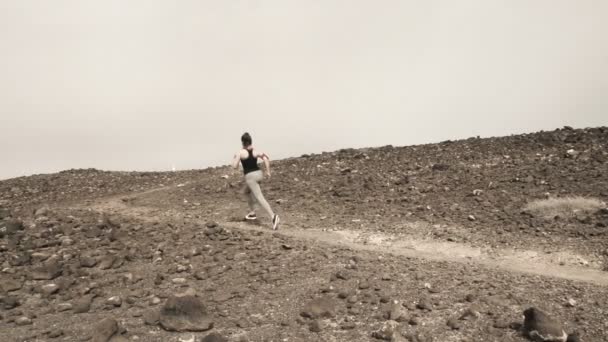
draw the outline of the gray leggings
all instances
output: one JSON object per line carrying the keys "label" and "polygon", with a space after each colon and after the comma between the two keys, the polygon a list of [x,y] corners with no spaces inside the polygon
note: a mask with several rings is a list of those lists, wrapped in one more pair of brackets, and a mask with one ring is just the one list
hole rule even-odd
{"label": "gray leggings", "polygon": [[263,195],[259,184],[263,179],[263,174],[261,170],[251,172],[245,175],[245,180],[246,186],[244,190],[251,211],[255,211],[255,203],[259,204],[268,214],[272,218],[274,217],[274,213],[270,206],[266,200]]}

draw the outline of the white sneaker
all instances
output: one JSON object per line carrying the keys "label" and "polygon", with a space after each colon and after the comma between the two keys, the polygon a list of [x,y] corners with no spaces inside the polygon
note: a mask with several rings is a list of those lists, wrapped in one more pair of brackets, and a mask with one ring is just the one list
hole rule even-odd
{"label": "white sneaker", "polygon": [[272,220],[272,228],[273,230],[277,230],[279,226],[280,220],[279,216],[276,214],[275,214]]}
{"label": "white sneaker", "polygon": [[256,214],[254,213],[250,213],[245,216],[246,221],[247,220],[256,220],[257,218]]}

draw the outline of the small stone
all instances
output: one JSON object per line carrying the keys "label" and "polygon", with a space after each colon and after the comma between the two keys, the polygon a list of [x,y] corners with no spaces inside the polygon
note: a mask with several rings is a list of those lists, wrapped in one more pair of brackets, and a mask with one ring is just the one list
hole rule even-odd
{"label": "small stone", "polygon": [[398,323],[394,321],[386,321],[380,329],[372,333],[372,337],[382,340],[391,341],[398,341],[402,340],[402,337],[398,330]]}
{"label": "small stone", "polygon": [[6,235],[13,235],[17,233],[19,231],[24,230],[24,227],[22,222],[17,220],[10,220],[6,221],[0,221],[0,238],[4,237]]}
{"label": "small stone", "polygon": [[122,304],[122,298],[118,296],[112,296],[106,300],[106,304],[116,307],[120,307]]}
{"label": "small stone", "polygon": [[98,267],[102,270],[106,270],[111,268],[113,265],[116,259],[115,256],[111,255],[106,255],[108,256],[103,257],[99,263]]}
{"label": "small stone", "polygon": [[565,304],[565,306],[570,307],[575,307],[577,304],[576,300],[575,300],[571,298],[569,298]]}
{"label": "small stone", "polygon": [[323,324],[323,322],[319,320],[315,320],[311,322],[309,328],[311,332],[313,332],[318,333],[322,331],[324,327]]}
{"label": "small stone", "polygon": [[201,342],[228,342],[228,339],[225,337],[216,332],[212,332],[214,333],[209,334],[203,338],[202,337]]}
{"label": "small stone", "polygon": [[20,303],[17,297],[12,296],[2,297],[0,295],[0,302],[1,306],[0,307],[6,310],[10,310],[15,308],[19,306],[21,304]]}
{"label": "small stone", "polygon": [[342,270],[336,273],[335,276],[337,279],[348,280],[352,277],[349,276],[351,275],[346,272],[346,271]]}
{"label": "small stone", "polygon": [[22,326],[29,325],[33,324],[32,320],[28,317],[24,316],[20,317],[19,316],[16,320],[15,318],[15,324],[19,326]]}
{"label": "small stone", "polygon": [[420,325],[421,322],[419,318],[414,316],[413,318],[412,316],[408,322],[409,325],[415,326]]}
{"label": "small stone", "polygon": [[0,280],[0,292],[11,292],[16,291],[22,288],[23,284],[23,281],[16,279],[7,278],[5,279]]}
{"label": "small stone", "polygon": [[425,300],[424,300],[420,302],[415,306],[419,309],[422,310],[432,311],[433,310],[433,306],[432,305],[429,301]]}
{"label": "small stone", "polygon": [[5,208],[0,208],[0,220],[11,217],[11,214],[9,210]]}
{"label": "small stone", "polygon": [[354,322],[345,322],[339,327],[343,330],[352,330],[356,328],[356,323]]}
{"label": "small stone", "polygon": [[45,216],[49,214],[49,210],[50,211],[48,206],[43,206],[35,211],[34,214],[36,217]]}
{"label": "small stone", "polygon": [[160,313],[158,309],[150,309],[145,311],[143,315],[144,324],[154,326],[158,324],[160,319]]}
{"label": "small stone", "polygon": [[60,312],[68,311],[73,309],[73,305],[69,303],[62,303],[57,305],[57,311]]}
{"label": "small stone", "polygon": [[56,278],[62,274],[62,265],[55,261],[53,261],[46,264],[36,268],[32,272],[32,278],[35,280],[52,280]]}
{"label": "small stone", "polygon": [[93,327],[93,332],[91,342],[109,342],[112,338],[117,333],[119,329],[117,321],[113,319],[106,318]]}
{"label": "small stone", "polygon": [[58,292],[59,288],[60,287],[56,284],[48,284],[41,287],[41,291],[44,295],[49,296]]}
{"label": "small stone", "polygon": [[73,305],[74,309],[73,312],[76,314],[85,313],[89,311],[90,310],[93,299],[93,295],[86,295],[81,298],[76,300]]}
{"label": "small stone", "polygon": [[97,261],[96,259],[92,257],[87,257],[85,256],[80,258],[80,263],[81,267],[90,268],[94,267],[97,263]]}
{"label": "small stone", "polygon": [[59,329],[55,329],[48,333],[49,338],[57,338],[63,336],[64,334],[63,330]]}
{"label": "small stone", "polygon": [[453,318],[452,318],[447,321],[447,326],[451,328],[453,330],[458,330],[462,328],[462,325],[457,319]]}
{"label": "small stone", "polygon": [[50,256],[50,254],[46,253],[39,252],[35,252],[31,254],[31,256],[33,263],[43,262],[43,261],[47,260]]}
{"label": "small stone", "polygon": [[504,319],[501,319],[494,322],[493,327],[497,329],[505,329],[509,328],[511,323]]}
{"label": "small stone", "polygon": [[481,313],[473,309],[469,308],[461,315],[459,319],[462,320],[467,320],[471,319],[480,318],[481,317]]}
{"label": "small stone", "polygon": [[393,301],[390,306],[388,312],[388,319],[396,321],[400,319],[404,314],[402,307],[402,305],[400,305],[398,301]]}
{"label": "small stone", "polygon": [[469,215],[468,218],[469,221],[475,221],[476,219],[477,218],[473,215]]}
{"label": "small stone", "polygon": [[187,281],[187,279],[183,278],[174,278],[173,280],[172,278],[172,283],[178,285],[185,284]]}

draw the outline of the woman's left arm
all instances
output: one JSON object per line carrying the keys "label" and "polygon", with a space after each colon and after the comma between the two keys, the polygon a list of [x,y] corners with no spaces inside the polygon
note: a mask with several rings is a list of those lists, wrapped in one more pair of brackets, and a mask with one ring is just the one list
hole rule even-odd
{"label": "woman's left arm", "polygon": [[262,152],[259,156],[260,159],[261,157],[263,161],[265,166],[266,171],[266,175],[269,177],[271,176],[270,167],[270,160],[267,154],[263,153]]}
{"label": "woman's left arm", "polygon": [[238,151],[234,156],[234,158],[232,164],[232,165],[234,169],[238,169],[239,168],[240,160],[240,151]]}

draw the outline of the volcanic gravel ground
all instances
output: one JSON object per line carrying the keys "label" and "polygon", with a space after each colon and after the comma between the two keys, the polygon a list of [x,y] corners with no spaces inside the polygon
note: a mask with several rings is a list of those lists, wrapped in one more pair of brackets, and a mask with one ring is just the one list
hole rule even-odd
{"label": "volcanic gravel ground", "polygon": [[[523,211],[528,201],[547,197],[584,196],[608,201],[606,184],[608,128],[567,129],[501,138],[473,139],[429,145],[340,151],[284,160],[273,163],[273,177],[262,185],[264,192],[285,222],[278,232],[270,231],[268,217],[250,225],[240,220],[247,209],[240,192],[240,177],[225,167],[173,173],[125,173],[79,170],[0,181],[0,341],[201,341],[309,341],[526,341],[524,331],[547,329],[572,334],[569,341],[608,341],[607,287],[600,281],[574,281],[564,275],[536,275],[489,267],[473,257],[456,262],[436,260],[414,250],[410,258],[381,247],[366,248],[376,237],[427,242],[431,246],[485,247],[493,251],[516,250],[550,255],[564,253],[582,258],[576,266],[580,272],[599,272],[606,254],[608,215],[606,210],[548,220]],[[323,239],[304,238],[326,232],[367,236],[345,247]],[[524,324],[523,311],[534,306],[553,318],[552,328],[542,328],[538,322]]]}

